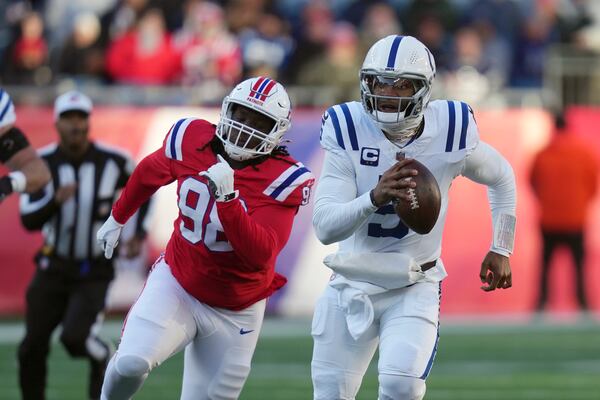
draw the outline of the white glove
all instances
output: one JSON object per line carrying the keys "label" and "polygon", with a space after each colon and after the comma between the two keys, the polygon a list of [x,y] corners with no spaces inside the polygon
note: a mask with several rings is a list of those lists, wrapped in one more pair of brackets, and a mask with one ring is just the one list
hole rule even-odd
{"label": "white glove", "polygon": [[105,258],[109,259],[112,258],[114,248],[117,246],[120,234],[123,227],[123,224],[118,223],[111,214],[110,216],[97,232],[97,240],[104,250]]}
{"label": "white glove", "polygon": [[234,189],[234,171],[221,155],[217,155],[218,162],[210,167],[207,171],[200,172],[199,175],[207,178],[209,182],[209,187],[213,196],[217,202],[227,202],[233,200],[238,197],[239,191]]}

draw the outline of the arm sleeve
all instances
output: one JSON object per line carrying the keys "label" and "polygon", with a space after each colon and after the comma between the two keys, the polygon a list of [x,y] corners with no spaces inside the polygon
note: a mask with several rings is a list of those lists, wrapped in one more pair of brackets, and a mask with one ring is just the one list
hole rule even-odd
{"label": "arm sleeve", "polygon": [[43,225],[52,218],[54,214],[58,212],[59,207],[54,200],[54,191],[51,181],[42,189],[37,192],[31,194],[25,193],[20,196],[20,211],[22,223],[26,229],[31,231],[42,229]]}
{"label": "arm sleeve", "polygon": [[26,183],[24,190],[28,193],[34,193],[44,188],[51,178],[50,172],[47,165],[38,155],[33,147],[32,148],[25,136],[18,128],[14,127],[0,137],[0,159],[10,170],[15,171],[19,170],[25,175]]}
{"label": "arm sleeve", "polygon": [[[135,236],[145,238],[147,233],[147,228],[150,218],[151,203],[154,201],[150,198],[145,202],[144,202],[131,218],[130,222],[128,223],[133,224]],[[135,169],[135,164],[132,158],[127,155],[125,158],[125,162],[122,168],[121,175],[117,184],[119,188],[123,188],[131,178],[132,175]]]}
{"label": "arm sleeve", "polygon": [[148,226],[150,222],[153,199],[154,198],[150,198],[149,200],[142,204],[137,213],[137,219],[135,225],[135,235],[142,238],[146,237],[148,229]]}
{"label": "arm sleeve", "polygon": [[165,157],[164,153],[164,149],[161,148],[143,159],[134,170],[119,198],[115,203],[112,210],[113,216],[118,223],[124,224],[159,188],[176,180],[171,169],[171,160]]}
{"label": "arm sleeve", "polygon": [[369,191],[356,198],[357,190],[351,163],[346,154],[340,151],[327,151],[325,157],[322,173],[317,186],[315,203],[313,215],[313,225],[318,239],[325,244],[329,244],[343,240],[351,236],[358,227],[378,208],[372,204]]}
{"label": "arm sleeve", "polygon": [[513,252],[516,218],[516,188],[514,172],[507,160],[496,150],[487,143],[480,141],[478,145],[466,159],[462,175],[478,183],[486,185],[488,189],[488,198],[492,214],[493,226],[493,239],[491,251],[507,256]]}
{"label": "arm sleeve", "polygon": [[[31,147],[26,137],[20,129],[13,127],[1,135],[0,136],[0,162],[5,163],[11,159],[14,155],[18,153],[24,149]],[[19,169],[19,164],[13,168]],[[13,105],[9,103],[11,106]],[[0,92],[1,95],[1,89]]]}
{"label": "arm sleeve", "polygon": [[216,202],[218,215],[228,240],[239,257],[260,269],[266,267],[271,259],[277,256],[288,240],[297,208],[280,205],[271,205],[258,208],[250,215],[246,213],[239,199],[228,202]]}

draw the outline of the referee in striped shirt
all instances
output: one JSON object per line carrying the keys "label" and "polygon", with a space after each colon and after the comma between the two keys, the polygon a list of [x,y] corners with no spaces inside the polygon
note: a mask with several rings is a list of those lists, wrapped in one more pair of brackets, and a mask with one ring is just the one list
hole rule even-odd
{"label": "referee in striped shirt", "polygon": [[[81,92],[71,91],[57,97],[54,107],[55,125],[60,137],[60,141],[39,151],[50,168],[52,180],[45,188],[35,193],[22,195],[20,205],[22,223],[29,230],[43,230],[44,244],[35,259],[37,266],[35,275],[28,288],[26,296],[26,334],[18,350],[20,387],[24,399],[44,399],[47,358],[51,334],[58,325],[62,325],[61,341],[71,356],[89,358],[90,366],[89,399],[99,399],[105,368],[111,353],[109,345],[96,336],[109,284],[114,275],[112,261],[104,258],[102,249],[96,244],[96,232],[108,217],[119,190],[123,188],[134,168],[133,161],[125,153],[90,140],[88,136],[89,115],[92,110],[92,101]],[[145,234],[144,223],[148,209],[147,204],[139,211],[135,235],[126,245],[127,254],[132,257],[138,253]]]}

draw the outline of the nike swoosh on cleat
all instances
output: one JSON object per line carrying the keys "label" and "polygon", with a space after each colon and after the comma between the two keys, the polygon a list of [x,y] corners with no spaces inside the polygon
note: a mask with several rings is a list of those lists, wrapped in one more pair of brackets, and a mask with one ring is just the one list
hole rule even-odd
{"label": "nike swoosh on cleat", "polygon": [[240,335],[244,335],[252,332],[255,330],[244,330],[244,328],[240,328],[240,332],[239,330]]}

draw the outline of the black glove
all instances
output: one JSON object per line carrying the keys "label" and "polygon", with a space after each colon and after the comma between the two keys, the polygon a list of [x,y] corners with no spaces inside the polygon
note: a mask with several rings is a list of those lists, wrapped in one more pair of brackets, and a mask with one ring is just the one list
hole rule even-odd
{"label": "black glove", "polygon": [[12,182],[9,176],[5,176],[1,178],[0,179],[0,202],[4,200],[4,198],[11,194],[13,190]]}

